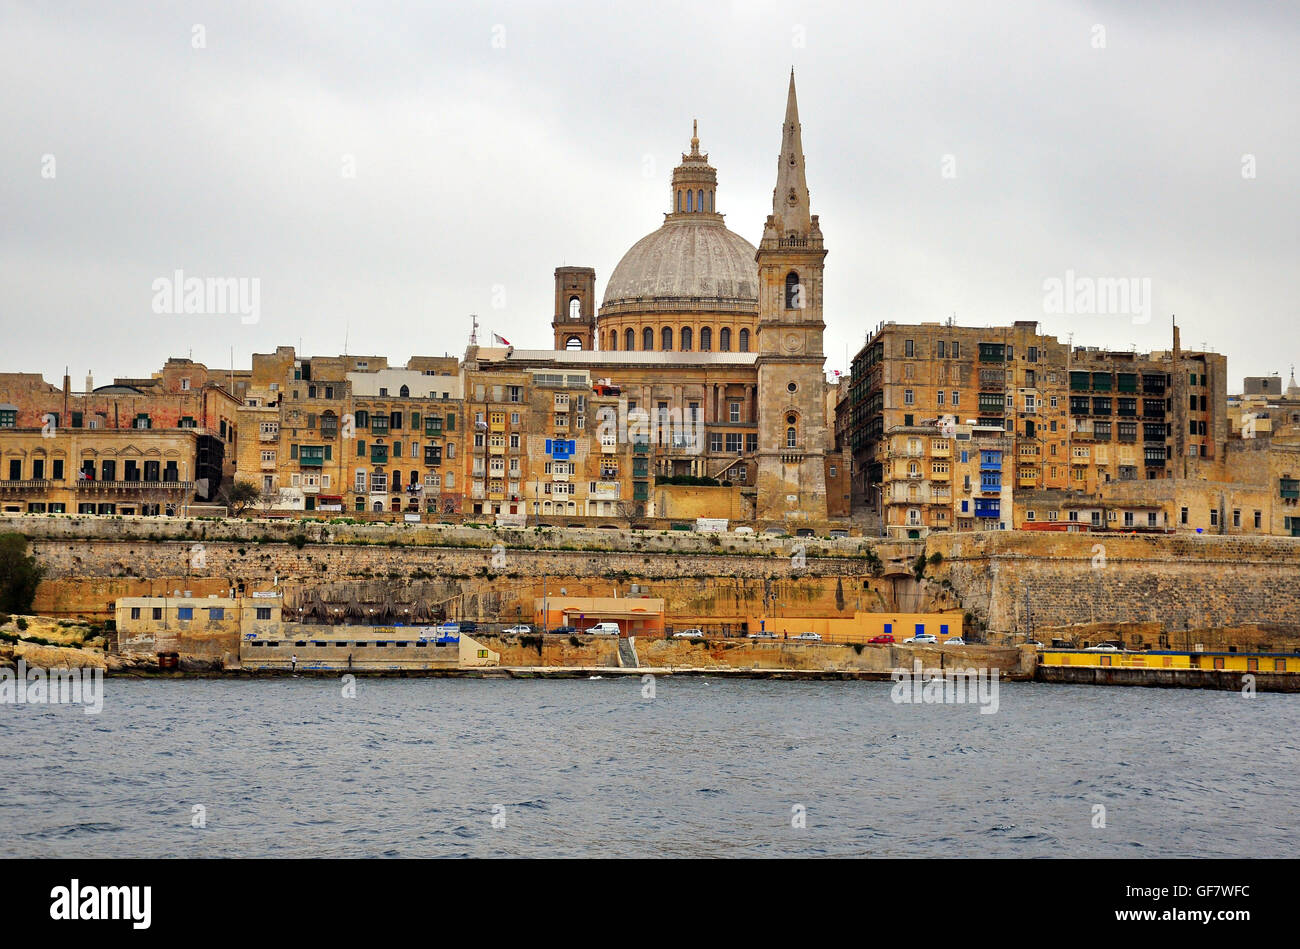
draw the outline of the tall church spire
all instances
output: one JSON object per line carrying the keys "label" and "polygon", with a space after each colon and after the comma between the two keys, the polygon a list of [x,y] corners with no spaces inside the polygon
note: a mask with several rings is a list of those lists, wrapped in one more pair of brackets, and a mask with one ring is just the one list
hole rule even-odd
{"label": "tall church spire", "polygon": [[810,212],[810,203],[805,174],[805,161],[803,152],[793,68],[790,78],[776,185],[773,197],[773,223],[778,237],[808,237],[812,228]]}
{"label": "tall church spire", "polygon": [[793,73],[790,80],[772,212],[767,218],[756,258],[759,280],[758,370],[759,374],[757,519],[804,527],[827,521],[827,456],[825,448],[833,436],[828,427],[823,345],[823,270],[826,251],[817,216],[811,215]]}

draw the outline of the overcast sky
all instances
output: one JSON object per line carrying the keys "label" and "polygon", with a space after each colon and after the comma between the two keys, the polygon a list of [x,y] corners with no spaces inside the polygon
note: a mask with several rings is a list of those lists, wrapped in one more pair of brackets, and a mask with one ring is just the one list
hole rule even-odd
{"label": "overcast sky", "polygon": [[[826,366],[841,369],[877,322],[943,320],[978,326],[1029,318],[1075,344],[1166,349],[1175,313],[1186,345],[1226,352],[1233,391],[1244,374],[1288,373],[1300,354],[1300,170],[1300,7],[1270,2],[786,3],[337,3],[316,2],[0,3],[0,371],[39,371],[56,384],[67,364],[75,381],[150,374],[173,354],[224,367],[287,343],[314,355],[381,354],[400,364],[413,354],[464,353],[472,314],[519,347],[550,347],[555,266],[594,266],[599,294],[624,251],[663,221],[671,175],[698,117],[702,146],[719,172],[718,203],[729,227],[757,245],[771,202],[789,69],[795,66],[809,187],[829,251],[825,271]],[[259,279],[259,317],[154,313],[154,281],[181,269],[187,276]],[[1078,277],[1150,280],[1150,314],[1047,314],[1045,281]]]}

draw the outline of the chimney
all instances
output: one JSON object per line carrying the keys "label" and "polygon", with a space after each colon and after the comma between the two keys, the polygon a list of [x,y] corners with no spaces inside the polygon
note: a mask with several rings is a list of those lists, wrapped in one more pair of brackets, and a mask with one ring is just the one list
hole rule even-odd
{"label": "chimney", "polygon": [[93,392],[94,388],[93,377],[92,373],[88,372],[86,376],[85,387],[85,393]]}

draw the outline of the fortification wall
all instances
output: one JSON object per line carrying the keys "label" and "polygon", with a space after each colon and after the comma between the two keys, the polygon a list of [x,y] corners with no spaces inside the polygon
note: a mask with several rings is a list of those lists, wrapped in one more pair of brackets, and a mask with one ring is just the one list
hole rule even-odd
{"label": "fortification wall", "polygon": [[1300,540],[1288,538],[1193,535],[1107,535],[1027,532],[984,532],[930,535],[926,552],[941,554],[942,562],[926,571],[938,581],[947,580],[967,610],[994,631],[1024,630],[1027,600],[1035,628],[1087,623],[1155,623],[1169,630],[1217,628],[1263,623],[1282,628],[1300,628]]}

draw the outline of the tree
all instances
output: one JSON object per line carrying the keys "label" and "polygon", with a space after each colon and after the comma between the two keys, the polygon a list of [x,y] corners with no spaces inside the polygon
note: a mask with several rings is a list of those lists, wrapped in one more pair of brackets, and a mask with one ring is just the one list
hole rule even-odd
{"label": "tree", "polygon": [[231,515],[238,517],[251,505],[257,502],[261,496],[258,487],[252,482],[244,480],[237,480],[221,489],[221,500],[230,510]]}
{"label": "tree", "polygon": [[0,534],[0,611],[19,614],[30,613],[37,588],[46,570],[37,564],[35,557],[27,555],[27,538],[21,534],[15,533]]}
{"label": "tree", "polygon": [[644,502],[626,499],[617,501],[615,507],[618,517],[627,521],[630,530],[635,522],[645,516],[645,506]]}

